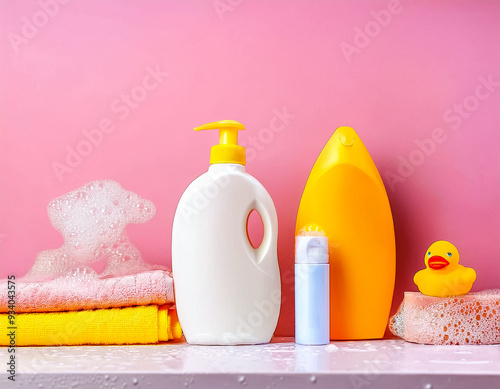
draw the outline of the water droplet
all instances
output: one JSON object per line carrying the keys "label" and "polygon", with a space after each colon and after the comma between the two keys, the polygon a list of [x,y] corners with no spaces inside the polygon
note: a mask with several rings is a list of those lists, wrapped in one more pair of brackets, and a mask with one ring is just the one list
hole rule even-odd
{"label": "water droplet", "polygon": [[138,385],[138,381],[137,378],[133,378],[132,381],[132,382],[134,385]]}
{"label": "water droplet", "polygon": [[312,383],[316,383],[317,379],[315,375],[312,375],[310,378],[310,382]]}
{"label": "water droplet", "polygon": [[241,384],[245,382],[246,380],[245,376],[241,376],[238,378],[238,382]]}
{"label": "water droplet", "polygon": [[434,386],[430,383],[428,383],[424,385],[423,389],[432,389],[433,387]]}

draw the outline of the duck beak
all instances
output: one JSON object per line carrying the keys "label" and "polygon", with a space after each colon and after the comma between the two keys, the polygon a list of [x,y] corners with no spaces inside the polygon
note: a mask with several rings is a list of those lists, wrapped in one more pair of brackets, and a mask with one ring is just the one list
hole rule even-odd
{"label": "duck beak", "polygon": [[435,270],[439,270],[444,268],[448,266],[449,264],[449,262],[447,260],[440,256],[432,256],[428,261],[428,265],[431,269]]}

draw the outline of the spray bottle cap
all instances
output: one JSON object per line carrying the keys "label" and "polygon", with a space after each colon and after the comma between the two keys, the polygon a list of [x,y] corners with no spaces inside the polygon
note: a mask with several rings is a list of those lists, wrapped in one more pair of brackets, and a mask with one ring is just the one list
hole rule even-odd
{"label": "spray bottle cap", "polygon": [[329,260],[328,239],[321,227],[315,224],[309,224],[300,230],[296,237],[295,248],[295,263],[300,264],[300,263],[317,264],[328,264]]}
{"label": "spray bottle cap", "polygon": [[244,125],[234,120],[222,120],[224,121],[213,122],[194,128],[195,131],[204,130],[219,129],[219,144],[212,146],[211,151],[210,162],[211,164],[224,163],[234,163],[244,165],[246,164],[245,152],[245,148],[237,144],[238,130],[244,130]]}

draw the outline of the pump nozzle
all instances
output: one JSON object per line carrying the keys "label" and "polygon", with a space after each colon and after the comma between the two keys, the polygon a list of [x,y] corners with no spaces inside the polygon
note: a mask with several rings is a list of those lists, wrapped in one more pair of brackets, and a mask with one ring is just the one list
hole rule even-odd
{"label": "pump nozzle", "polygon": [[245,154],[245,148],[237,144],[238,130],[244,130],[244,125],[234,120],[222,120],[224,121],[213,122],[194,128],[195,131],[217,129],[219,129],[219,144],[212,146],[211,151],[210,164],[220,163],[233,163],[245,165],[246,161]]}

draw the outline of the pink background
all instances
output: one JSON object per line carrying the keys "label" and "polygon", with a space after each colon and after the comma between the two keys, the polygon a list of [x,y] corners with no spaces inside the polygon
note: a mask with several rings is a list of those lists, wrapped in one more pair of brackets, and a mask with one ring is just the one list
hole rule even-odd
{"label": "pink background", "polygon": [[[216,134],[193,132],[192,127],[211,121],[234,118],[247,126],[239,140],[247,145],[248,171],[263,183],[274,199],[280,223],[279,252],[284,297],[277,335],[293,335],[293,252],[295,219],[302,190],[314,161],[334,130],[343,124],[354,127],[368,148],[385,182],[393,210],[397,242],[397,281],[393,309],[397,308],[404,290],[417,290],[411,278],[423,265],[424,252],[434,240],[449,239],[460,251],[462,264],[476,268],[478,279],[472,291],[500,287],[500,3],[496,1],[357,1],[92,1],[67,1],[66,5],[46,0],[0,2],[0,48],[1,52],[0,247],[2,279],[9,274],[23,275],[32,265],[38,251],[60,246],[62,237],[50,226],[46,211],[48,201],[92,180],[110,178],[155,203],[158,213],[149,223],[129,226],[128,233],[147,261],[170,265],[171,226],[176,204],[186,186],[208,168],[209,149],[217,140]],[[102,135],[89,150],[83,131],[93,130],[107,117],[115,130]],[[87,154],[57,177],[53,163],[65,164],[69,147]],[[280,132],[268,130],[271,119],[284,110],[291,115]],[[149,69],[161,69],[157,80],[146,78],[148,90],[140,87]],[[128,109],[120,96],[132,93],[135,98]],[[480,78],[494,80],[489,90],[481,84]],[[419,150],[418,142],[426,146],[427,155]]]}

